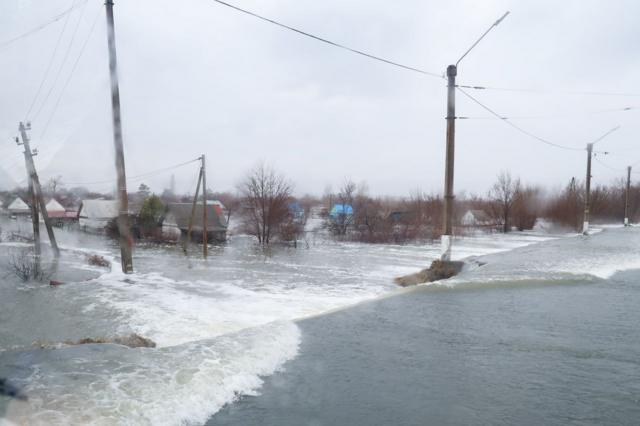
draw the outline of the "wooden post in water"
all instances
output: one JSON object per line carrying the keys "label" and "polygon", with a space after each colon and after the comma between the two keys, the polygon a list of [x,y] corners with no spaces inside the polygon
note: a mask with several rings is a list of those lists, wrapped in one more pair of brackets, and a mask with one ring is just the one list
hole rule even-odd
{"label": "wooden post in water", "polygon": [[192,204],[191,214],[189,218],[187,234],[186,240],[184,246],[184,251],[187,255],[187,249],[189,242],[190,244],[193,222],[194,222],[196,207],[200,189],[203,173],[202,167],[201,166],[199,173],[196,190],[194,196]]}
{"label": "wooden post in water", "polygon": [[208,244],[207,209],[207,197],[206,174],[206,168],[205,155],[203,154],[201,158],[202,164],[201,168],[202,172],[202,190],[203,212],[203,226],[202,224],[203,232],[202,240],[203,242],[203,255],[205,259],[208,254]]}
{"label": "wooden post in water", "polygon": [[624,226],[630,226],[628,213],[629,209],[630,182],[632,166],[628,166],[627,171],[627,178],[625,196],[625,200],[624,221]]}
{"label": "wooden post in water", "polygon": [[25,162],[29,178],[29,185],[32,207],[32,215],[34,230],[34,237],[36,241],[36,255],[39,256],[41,251],[40,247],[39,224],[39,211],[43,218],[53,252],[55,257],[59,257],[59,250],[53,229],[46,208],[39,179],[33,158],[38,152],[32,152],[30,145],[30,141],[26,132],[30,127],[29,123],[26,125],[20,121],[19,128],[24,149]]}
{"label": "wooden post in water", "polygon": [[132,243],[129,226],[128,209],[128,197],[127,193],[122,131],[121,120],[121,114],[116,52],[113,10],[113,0],[106,0],[105,4],[107,20],[107,31],[109,58],[109,66],[111,85],[112,115],[113,121],[113,130],[115,150],[115,157],[117,176],[117,191],[119,204],[118,227],[120,238],[121,260],[121,266],[124,273],[133,273],[132,250]]}

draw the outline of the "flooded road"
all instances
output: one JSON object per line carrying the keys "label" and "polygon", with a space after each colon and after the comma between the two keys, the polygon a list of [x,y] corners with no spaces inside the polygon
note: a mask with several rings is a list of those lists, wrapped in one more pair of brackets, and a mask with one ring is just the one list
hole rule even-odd
{"label": "flooded road", "polygon": [[[98,237],[64,231],[58,235],[63,251],[62,269],[86,275],[84,279],[71,280],[56,288],[37,283],[23,283],[7,274],[0,287],[0,377],[7,377],[30,397],[27,403],[0,399],[0,413],[13,422],[35,424],[111,424],[124,420],[131,424],[203,424],[223,406],[241,396],[259,393],[263,380],[297,356],[303,336],[295,320],[327,312],[398,291],[391,279],[425,266],[438,255],[436,245],[366,245],[318,240],[300,248],[274,248],[268,252],[257,250],[250,239],[238,235],[222,247],[212,247],[208,261],[202,260],[195,252],[187,259],[178,247],[138,246],[135,252],[136,273],[125,276],[118,271],[117,247]],[[457,257],[489,254],[552,239],[547,235],[517,234],[471,237],[459,241]],[[134,332],[156,341],[158,348],[130,348],[107,344],[49,347],[63,341],[128,334]],[[87,265],[86,258],[89,253],[98,253],[116,264],[113,270]],[[4,260],[21,247],[15,243],[2,243],[0,254]],[[38,349],[34,344],[45,344],[46,349]]]}

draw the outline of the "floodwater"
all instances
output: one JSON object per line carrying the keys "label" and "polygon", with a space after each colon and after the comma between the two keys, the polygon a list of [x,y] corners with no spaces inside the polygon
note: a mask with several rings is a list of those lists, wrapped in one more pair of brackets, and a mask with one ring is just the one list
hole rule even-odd
{"label": "floodwater", "polygon": [[[64,256],[60,268],[67,284],[57,287],[36,283],[22,283],[8,274],[0,286],[0,374],[29,396],[26,402],[0,397],[0,417],[15,424],[243,424],[431,424],[505,423],[529,419],[533,423],[596,423],[607,413],[604,423],[628,423],[637,418],[640,340],[636,331],[640,298],[634,268],[640,268],[640,230],[611,228],[588,238],[551,236],[538,233],[471,237],[458,241],[456,257],[481,256],[485,266],[471,268],[442,286],[426,286],[410,291],[396,289],[391,278],[424,267],[437,256],[437,247],[331,243],[318,237],[297,248],[276,248],[267,253],[256,249],[248,238],[238,236],[222,247],[212,247],[207,262],[194,251],[188,259],[177,247],[136,247],[135,274],[125,276],[118,271],[117,248],[101,238],[68,232],[59,233]],[[56,343],[88,337],[123,335],[134,332],[156,341],[158,348],[132,348],[108,344],[68,346]],[[115,262],[112,270],[87,265],[86,256],[95,252]],[[15,243],[0,244],[0,265],[21,247]]]}

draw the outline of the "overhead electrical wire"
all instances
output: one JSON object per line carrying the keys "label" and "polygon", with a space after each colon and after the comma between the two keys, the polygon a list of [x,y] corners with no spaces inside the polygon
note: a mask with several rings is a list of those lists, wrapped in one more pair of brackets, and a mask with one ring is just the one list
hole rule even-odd
{"label": "overhead electrical wire", "polygon": [[83,8],[82,12],[78,18],[77,22],[66,50],[59,68],[51,85],[39,107],[31,118],[35,121],[45,106],[48,100],[56,86],[59,79],[65,66],[70,53],[74,42],[84,14],[85,8]]}
{"label": "overhead electrical wire", "polygon": [[[200,156],[198,158],[181,163],[144,173],[128,177],[127,176],[127,181],[139,180],[139,179],[153,176],[168,171],[179,168],[192,163],[200,161]],[[88,182],[64,182],[65,184],[70,185],[96,185],[113,183],[117,182],[117,179],[111,179],[107,180]]]}
{"label": "overhead electrical wire", "polygon": [[584,148],[577,148],[563,145],[555,143],[534,134],[513,123],[508,119],[499,114],[472,96],[462,89],[461,87],[456,88],[463,94],[474,102],[493,115],[501,119],[501,121],[507,124],[522,133],[538,141],[553,147],[574,151],[584,151]]}
{"label": "overhead electrical wire", "polygon": [[353,48],[347,46],[310,33],[290,26],[242,8],[220,0],[212,0],[219,4],[256,18],[315,40],[338,48],[343,49],[362,56],[391,65],[407,70],[442,79],[444,79],[444,75],[414,67],[406,65],[390,60]]}
{"label": "overhead electrical wire", "polygon": [[100,12],[99,8],[88,33],[81,48],[69,74],[65,82],[48,119],[46,122],[40,135],[40,139],[43,139],[50,124],[60,104],[61,100],[64,95],[69,84],[73,76],[79,62],[82,57],[87,45],[93,34]]}
{"label": "overhead electrical wire", "polygon": [[[64,24],[58,37],[54,48],[50,57],[48,65],[45,70],[44,74],[34,97],[25,115],[25,121],[28,121],[28,117],[30,114],[41,92],[48,77],[59,47],[62,39],[67,27],[70,15],[70,13],[65,16]],[[72,0],[72,4],[70,10],[76,4],[76,0]]]}
{"label": "overhead electrical wire", "polygon": [[0,52],[6,48],[13,43],[18,41],[38,32],[47,27],[57,22],[64,17],[75,10],[77,8],[87,3],[88,0],[81,0],[80,2],[73,6],[67,9],[61,13],[53,17],[44,23],[37,26],[17,36],[7,40],[0,42]]}
{"label": "overhead electrical wire", "polygon": [[633,97],[640,97],[640,93],[605,92],[593,91],[578,91],[564,90],[521,88],[507,88],[486,86],[474,85],[465,85],[459,84],[455,87],[476,90],[489,90],[511,92],[538,93],[577,95],[598,96],[610,96]]}
{"label": "overhead electrical wire", "polygon": [[486,119],[519,120],[553,119],[562,119],[570,117],[581,117],[593,115],[621,112],[626,112],[640,109],[637,107],[621,107],[621,108],[586,111],[567,114],[540,115],[522,116],[503,116],[499,117],[493,116],[457,116],[456,119],[465,120],[482,120]]}

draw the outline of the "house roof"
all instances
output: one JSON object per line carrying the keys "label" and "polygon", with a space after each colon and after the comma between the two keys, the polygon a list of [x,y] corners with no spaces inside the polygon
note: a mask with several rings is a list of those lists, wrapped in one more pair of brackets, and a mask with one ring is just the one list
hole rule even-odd
{"label": "house roof", "polygon": [[[168,225],[174,224],[181,229],[187,229],[192,210],[192,203],[168,203],[168,214],[165,223]],[[226,218],[223,212],[224,207],[221,202],[208,200],[207,203],[207,227],[209,231],[221,231],[227,229],[227,223]],[[196,231],[201,231],[202,227],[203,207],[202,203],[197,203],[195,210],[195,219],[192,225],[192,229]]]}
{"label": "house roof", "polygon": [[79,217],[83,217],[95,219],[110,219],[118,217],[119,211],[117,200],[83,200],[79,210]]}
{"label": "house roof", "polygon": [[46,207],[48,213],[55,212],[65,212],[66,209],[54,198],[53,198],[46,204],[45,208]]}
{"label": "house roof", "polygon": [[8,210],[13,211],[30,211],[30,207],[19,197],[18,196],[7,208]]}
{"label": "house roof", "polygon": [[332,208],[330,214],[334,215],[337,214],[345,214],[349,215],[353,214],[353,207],[349,204],[335,204]]}

